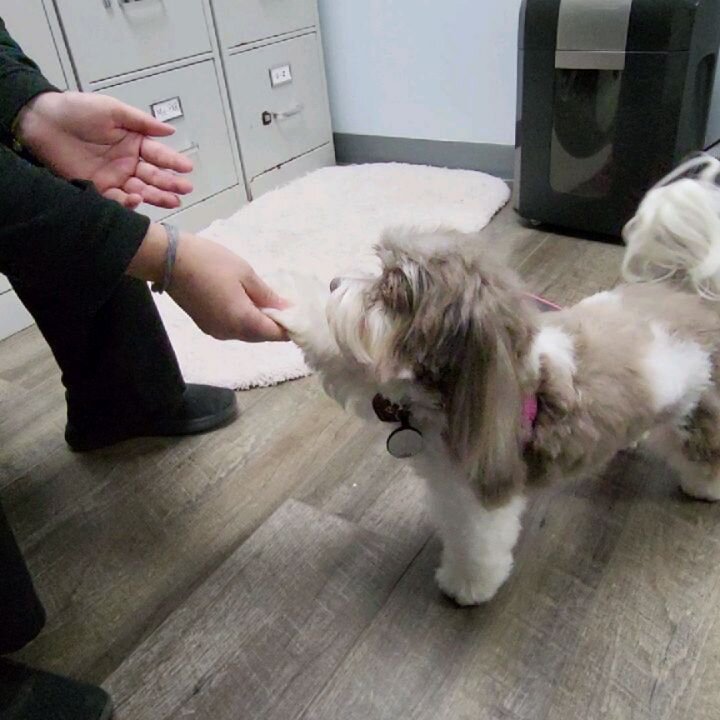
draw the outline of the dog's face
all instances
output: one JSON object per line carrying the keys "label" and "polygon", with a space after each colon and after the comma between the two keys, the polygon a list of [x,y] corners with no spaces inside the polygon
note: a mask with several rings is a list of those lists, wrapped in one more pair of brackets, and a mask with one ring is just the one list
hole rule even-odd
{"label": "dog's face", "polygon": [[390,384],[404,386],[415,396],[437,406],[440,429],[453,458],[465,466],[472,476],[482,476],[482,494],[486,500],[501,499],[517,484],[521,428],[520,412],[526,359],[532,336],[531,310],[510,273],[487,257],[474,260],[457,250],[458,237],[450,233],[427,235],[394,234],[377,247],[381,265],[380,275],[342,278],[334,281],[326,312],[332,335],[348,365],[348,372],[364,372],[379,386]]}
{"label": "dog's face", "polygon": [[[457,345],[462,345],[464,336],[472,323],[472,312],[478,296],[476,289],[479,277],[457,252],[443,251],[450,243],[441,241],[441,236],[396,235],[385,238],[376,249],[380,262],[380,273],[337,278],[331,285],[331,294],[327,307],[328,322],[335,339],[345,357],[365,367],[379,384],[400,380],[413,380],[437,390],[442,375],[446,375],[452,365],[451,358],[457,356]],[[424,249],[434,239],[436,247]]]}

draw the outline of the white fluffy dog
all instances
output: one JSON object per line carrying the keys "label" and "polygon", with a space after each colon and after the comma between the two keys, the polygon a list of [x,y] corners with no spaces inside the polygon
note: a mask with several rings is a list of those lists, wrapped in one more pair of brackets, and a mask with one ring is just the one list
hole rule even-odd
{"label": "white fluffy dog", "polygon": [[679,470],[683,489],[693,497],[720,500],[720,308],[714,302],[720,277],[720,190],[712,183],[720,164],[705,157],[693,161],[649,192],[626,231],[625,275],[632,283],[594,296],[560,312],[539,313],[514,274],[485,254],[460,252],[453,232],[388,234],[377,249],[382,269],[378,275],[335,280],[331,292],[305,286],[292,309],[270,313],[289,330],[332,397],[370,420],[379,418],[397,424],[387,449],[410,462],[427,483],[432,514],[443,543],[442,560],[436,576],[442,590],[462,605],[489,601],[510,574],[526,493],[530,487],[598,471],[622,450],[645,438]]}

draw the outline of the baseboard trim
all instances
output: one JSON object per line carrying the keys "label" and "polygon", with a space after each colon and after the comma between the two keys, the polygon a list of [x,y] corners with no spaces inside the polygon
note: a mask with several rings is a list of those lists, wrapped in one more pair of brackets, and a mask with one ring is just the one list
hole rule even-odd
{"label": "baseboard trim", "polygon": [[359,164],[377,162],[401,162],[413,164],[422,164],[448,168],[478,170],[508,180],[513,177],[514,149],[513,145],[504,145],[485,143],[473,143],[339,133],[334,134],[337,163],[342,164]]}

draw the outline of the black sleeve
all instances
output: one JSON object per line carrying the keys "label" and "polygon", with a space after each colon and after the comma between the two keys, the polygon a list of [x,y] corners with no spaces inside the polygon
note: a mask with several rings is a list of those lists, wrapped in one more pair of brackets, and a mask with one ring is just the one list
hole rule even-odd
{"label": "black sleeve", "polygon": [[33,61],[26,57],[20,48],[7,31],[4,21],[0,17],[0,140],[7,145],[11,144],[11,127],[20,109],[36,96],[44,92],[58,90],[52,84],[47,81]]}
{"label": "black sleeve", "polygon": [[32,165],[10,150],[12,125],[20,109],[36,95],[55,89],[13,40],[0,18],[0,271],[16,282],[78,308],[79,312],[90,311],[102,304],[126,270],[147,232],[149,219],[100,196],[89,182],[66,182],[43,168]]}
{"label": "black sleeve", "polygon": [[33,286],[37,292],[78,308],[79,312],[91,312],[103,303],[123,275],[147,233],[149,219],[99,195],[90,183],[76,181],[71,183],[57,177],[48,170],[32,165],[0,144],[0,271],[26,287]]}

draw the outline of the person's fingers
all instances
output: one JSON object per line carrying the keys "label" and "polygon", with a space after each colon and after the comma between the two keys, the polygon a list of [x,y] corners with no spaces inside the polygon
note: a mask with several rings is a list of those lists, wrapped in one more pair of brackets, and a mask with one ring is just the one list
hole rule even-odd
{"label": "person's fingers", "polygon": [[103,195],[106,199],[112,200],[124,206],[125,206],[128,200],[129,195],[121,190],[116,188],[114,188],[104,192]]}
{"label": "person's fingers", "polygon": [[249,342],[271,342],[286,341],[289,339],[286,330],[280,326],[256,308],[251,307],[239,317],[237,325],[237,335],[239,339]]}
{"label": "person's fingers", "polygon": [[129,209],[134,210],[143,203],[143,199],[141,195],[132,194],[127,196],[127,200],[125,206],[125,207]]}
{"label": "person's fingers", "polygon": [[120,189],[116,188],[112,188],[102,194],[108,199],[113,200],[118,203],[129,209],[135,209],[144,201],[141,195],[133,193],[127,193]]}
{"label": "person's fingers", "polygon": [[143,201],[158,207],[168,209],[175,209],[181,205],[181,201],[179,197],[172,193],[160,190],[145,183],[137,177],[133,177],[126,182],[123,188],[126,193],[140,195]]}
{"label": "person's fingers", "polygon": [[259,308],[270,308],[283,309],[288,307],[289,303],[271,288],[252,270],[251,270],[247,277],[243,279],[243,285],[247,294],[253,302]]}
{"label": "person's fingers", "polygon": [[165,137],[174,134],[175,130],[173,126],[161,122],[149,114],[132,106],[126,104],[120,101],[115,101],[112,105],[112,116],[116,125],[125,129],[145,135],[157,137]]}
{"label": "person's fingers", "polygon": [[161,190],[177,194],[184,195],[193,191],[193,185],[187,178],[181,177],[168,170],[164,170],[144,161],[140,161],[137,166],[135,172],[136,176],[148,185],[153,186]]}
{"label": "person's fingers", "polygon": [[181,173],[188,173],[192,171],[193,167],[193,163],[188,157],[157,141],[145,138],[141,144],[140,155],[143,160],[159,168],[171,170]]}

